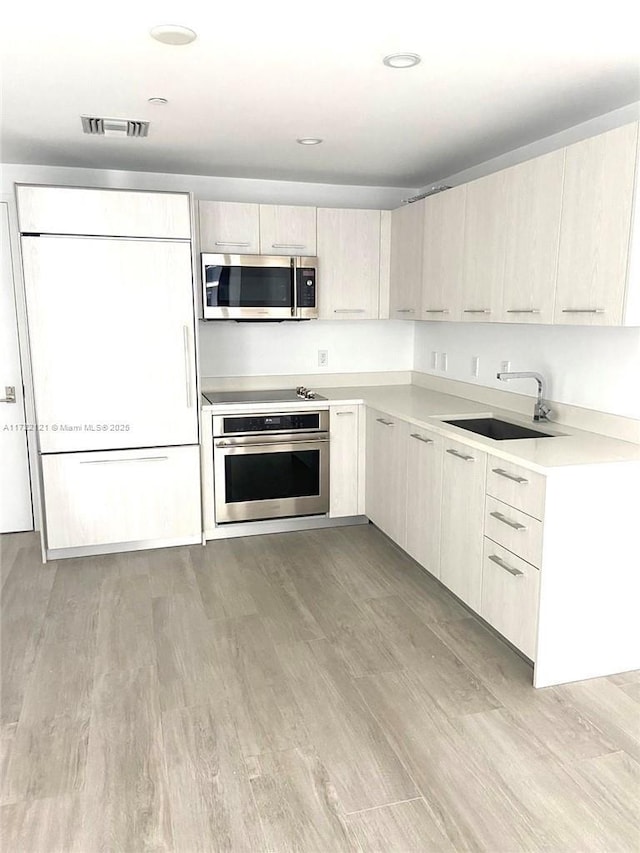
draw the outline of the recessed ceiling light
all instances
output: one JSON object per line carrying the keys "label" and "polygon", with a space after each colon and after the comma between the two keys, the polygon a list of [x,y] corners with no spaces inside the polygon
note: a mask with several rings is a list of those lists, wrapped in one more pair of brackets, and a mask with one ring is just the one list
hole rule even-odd
{"label": "recessed ceiling light", "polygon": [[174,45],[182,45],[190,43],[196,39],[197,35],[192,29],[178,25],[159,25],[151,28],[150,33],[153,38],[165,44]]}
{"label": "recessed ceiling light", "polygon": [[158,97],[152,97],[148,99],[148,103],[149,103],[153,105],[165,105],[169,102],[166,98]]}
{"label": "recessed ceiling light", "polygon": [[296,140],[298,144],[310,146],[317,145],[323,142],[323,139],[319,138],[306,137],[304,138],[299,138]]}
{"label": "recessed ceiling light", "polygon": [[383,60],[383,64],[391,68],[407,68],[415,66],[421,62],[421,58],[418,54],[412,53],[398,53],[387,55]]}

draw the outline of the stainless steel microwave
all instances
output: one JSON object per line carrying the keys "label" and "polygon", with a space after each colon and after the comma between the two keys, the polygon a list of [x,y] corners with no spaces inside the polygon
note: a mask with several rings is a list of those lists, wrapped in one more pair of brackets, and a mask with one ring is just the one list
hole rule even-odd
{"label": "stainless steel microwave", "polygon": [[205,320],[303,320],[318,318],[317,286],[317,258],[272,256],[218,254],[203,253],[201,257],[203,297],[203,316]]}

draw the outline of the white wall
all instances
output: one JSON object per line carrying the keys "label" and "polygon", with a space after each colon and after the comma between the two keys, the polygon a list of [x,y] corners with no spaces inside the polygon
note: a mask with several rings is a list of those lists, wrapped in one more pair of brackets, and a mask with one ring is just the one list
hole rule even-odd
{"label": "white wall", "polygon": [[[640,328],[532,326],[492,324],[416,323],[414,363],[415,370],[458,380],[530,395],[535,394],[535,384],[530,380],[515,380],[505,384],[494,378],[503,360],[509,360],[513,371],[534,370],[543,374],[548,383],[547,397],[556,401],[618,415],[640,418]],[[431,367],[431,351],[448,353],[448,369],[446,373]],[[471,373],[473,356],[480,356],[480,375],[476,380]]]}
{"label": "white wall", "polygon": [[[200,322],[200,367],[203,378],[216,376],[308,374],[391,371],[411,371],[413,367],[414,322],[384,320],[353,322],[312,321],[273,323]],[[326,368],[318,367],[318,349],[328,350],[329,362]]]}
{"label": "white wall", "polygon": [[415,193],[416,189],[293,182],[145,172],[11,164],[0,164],[0,192],[12,193],[16,182],[63,185],[193,192],[196,198],[227,201],[311,205],[315,206],[394,209],[405,199]]}

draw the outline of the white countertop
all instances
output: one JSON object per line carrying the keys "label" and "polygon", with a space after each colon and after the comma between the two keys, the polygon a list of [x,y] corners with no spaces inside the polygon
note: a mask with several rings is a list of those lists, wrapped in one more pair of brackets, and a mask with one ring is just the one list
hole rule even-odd
{"label": "white countertop", "polygon": [[[317,400],[301,401],[284,405],[280,403],[202,405],[203,411],[219,414],[231,411],[290,411],[302,408],[326,408],[329,403],[352,404],[363,404],[418,426],[432,429],[441,434],[496,456],[542,473],[564,466],[597,464],[615,462],[640,462],[640,445],[550,422],[538,424],[506,409],[492,408],[472,400],[428,390],[414,385],[390,385],[316,388],[317,393],[327,398],[326,402]],[[445,419],[468,416],[493,416],[525,426],[557,434],[548,438],[497,441],[442,422]]]}

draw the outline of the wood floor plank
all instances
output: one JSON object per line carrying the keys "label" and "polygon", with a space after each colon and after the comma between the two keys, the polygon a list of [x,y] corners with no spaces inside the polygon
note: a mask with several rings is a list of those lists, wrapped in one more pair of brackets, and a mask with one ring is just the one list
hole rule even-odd
{"label": "wood floor plank", "polygon": [[87,759],[85,792],[87,805],[83,840],[85,850],[170,851],[172,847],[168,786],[165,763],[156,669],[152,665],[135,670],[107,672],[97,679],[92,699],[92,710]]}
{"label": "wood floor plank", "polygon": [[145,556],[146,572],[149,576],[150,592],[152,597],[163,597],[183,594],[198,598],[200,594],[193,566],[190,549],[186,548],[173,547],[169,548],[152,550],[143,552]]}
{"label": "wood floor plank", "polygon": [[189,552],[191,557],[193,570],[196,577],[205,611],[209,619],[220,619],[255,614],[259,611],[246,583],[238,550],[233,540],[217,540],[211,548],[191,548]]}
{"label": "wood floor plank", "polygon": [[303,712],[310,738],[337,791],[343,809],[349,812],[419,796],[415,785],[391,747],[386,733],[374,719],[354,685],[343,663],[325,639],[276,648],[287,676],[293,686],[294,695]]}
{"label": "wood floor plank", "polygon": [[113,575],[115,571],[108,572],[102,564],[96,564],[91,558],[59,562],[49,600],[42,631],[42,642],[47,644],[64,642],[93,643],[97,632],[99,607],[102,586],[106,579]]}
{"label": "wood floor plank", "polygon": [[451,843],[440,831],[424,800],[422,798],[347,815],[346,822],[353,835],[355,843],[366,853],[426,853],[454,853],[455,849]]}
{"label": "wood floor plank", "polygon": [[340,809],[337,795],[325,768],[315,753],[308,750],[294,749],[264,755],[250,759],[248,763],[252,789],[260,812],[266,838],[266,848],[271,851],[304,851],[308,853],[322,853],[354,850]]}
{"label": "wood floor plank", "polygon": [[43,623],[56,573],[56,564],[42,565],[39,550],[36,546],[38,539],[34,534],[13,534],[8,538],[17,544],[27,542],[16,548],[3,546],[2,569],[6,573],[0,600],[0,667],[2,678],[2,700],[0,704],[0,724],[17,722],[21,711],[24,691],[35,660]]}
{"label": "wood floor plank", "polygon": [[111,577],[106,579],[101,588],[96,646],[96,656],[95,667],[96,676],[112,671],[127,669],[135,669],[156,663],[156,650],[154,640],[149,577],[145,574],[136,575],[128,577]]}
{"label": "wood floor plank", "polygon": [[233,718],[229,713],[223,700],[211,705],[165,712],[162,719],[170,801],[174,849],[175,853],[209,853],[213,851],[257,851],[264,848],[261,823],[253,797]]}
{"label": "wood floor plank", "polygon": [[7,853],[94,853],[97,847],[83,848],[81,844],[83,812],[82,799],[79,795],[37,799],[4,806],[0,809],[1,847]]}

